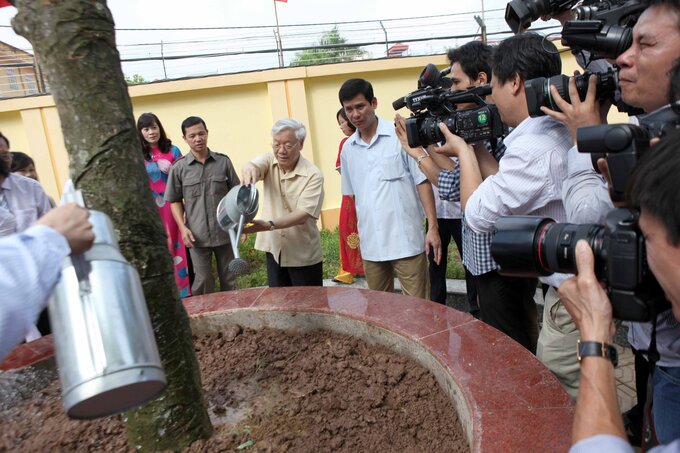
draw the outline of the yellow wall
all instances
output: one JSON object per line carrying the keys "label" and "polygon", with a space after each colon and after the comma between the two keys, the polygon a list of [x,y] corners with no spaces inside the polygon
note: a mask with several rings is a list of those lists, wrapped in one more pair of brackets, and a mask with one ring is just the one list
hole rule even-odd
{"label": "yellow wall", "polygon": [[[324,173],[326,194],[322,215],[322,226],[335,228],[341,196],[339,176],[335,169],[338,145],[343,136],[334,117],[340,105],[336,92],[345,79],[356,77],[366,78],[372,82],[378,102],[377,114],[386,119],[394,118],[391,102],[415,89],[418,75],[424,66],[431,62],[442,68],[448,64],[444,55],[398,58],[308,67],[289,68],[138,85],[129,88],[135,117],[144,112],[153,112],[160,118],[169,137],[185,153],[189,151],[181,136],[180,123],[186,116],[197,115],[205,120],[209,130],[210,149],[230,155],[238,172],[246,161],[263,152],[270,152],[270,129],[274,121],[286,117],[296,117],[308,126],[308,136],[302,154],[317,165]],[[0,131],[10,138],[12,150],[23,151],[34,158],[40,179],[48,194],[57,199],[68,176],[68,161],[58,116],[51,96],[0,100]],[[570,53],[563,53],[563,73],[571,74],[577,66]]]}

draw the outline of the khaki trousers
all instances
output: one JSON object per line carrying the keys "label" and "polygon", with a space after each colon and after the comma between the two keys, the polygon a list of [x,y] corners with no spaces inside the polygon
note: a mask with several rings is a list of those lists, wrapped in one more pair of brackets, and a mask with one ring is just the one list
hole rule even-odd
{"label": "khaki trousers", "polygon": [[424,252],[411,257],[388,261],[373,261],[363,260],[365,274],[369,289],[387,292],[394,292],[394,281],[395,273],[400,282],[403,294],[429,300],[428,260]]}
{"label": "khaki trousers", "polygon": [[220,283],[220,291],[226,291],[235,289],[235,283],[236,277],[228,268],[229,264],[234,258],[233,250],[230,244],[213,247],[196,247],[188,248],[192,261],[195,275],[192,287],[192,295],[197,295],[211,293],[215,291],[215,278],[212,272],[212,255],[214,254],[216,259],[217,271]]}
{"label": "khaki trousers", "polygon": [[580,373],[580,365],[577,359],[577,343],[580,333],[571,317],[561,302],[557,293],[551,286],[546,295],[543,316],[543,324],[539,335],[537,347],[537,356],[542,363],[555,374],[569,395],[575,400],[578,393]]}

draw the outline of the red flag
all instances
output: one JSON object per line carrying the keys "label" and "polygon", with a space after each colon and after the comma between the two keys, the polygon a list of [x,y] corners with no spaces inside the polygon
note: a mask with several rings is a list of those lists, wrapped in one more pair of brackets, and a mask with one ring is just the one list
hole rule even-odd
{"label": "red flag", "polygon": [[10,4],[10,1],[4,0],[0,0],[0,8],[9,6],[13,6],[11,2]]}
{"label": "red flag", "polygon": [[284,2],[282,3],[287,3],[287,0],[273,0],[275,1]]}

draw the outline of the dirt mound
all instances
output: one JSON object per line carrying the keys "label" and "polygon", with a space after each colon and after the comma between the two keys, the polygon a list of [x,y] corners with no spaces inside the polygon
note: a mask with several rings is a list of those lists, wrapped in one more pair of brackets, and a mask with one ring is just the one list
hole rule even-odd
{"label": "dirt mound", "polygon": [[[205,452],[230,451],[315,452],[336,451],[465,452],[469,449],[453,407],[430,373],[419,365],[380,346],[371,346],[355,338],[323,331],[299,334],[267,329],[255,331],[232,326],[227,332],[198,336],[195,341],[209,413],[215,426],[215,434],[208,440],[195,442],[187,451]],[[0,451],[121,451],[129,448],[121,416],[95,421],[74,421],[67,418],[62,409],[57,381],[53,382],[15,406],[0,413]]]}

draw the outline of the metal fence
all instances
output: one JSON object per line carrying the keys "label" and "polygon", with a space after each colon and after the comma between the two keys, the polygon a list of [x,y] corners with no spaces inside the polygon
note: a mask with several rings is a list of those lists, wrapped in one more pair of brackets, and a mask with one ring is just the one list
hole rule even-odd
{"label": "metal fence", "polygon": [[[117,28],[116,33],[123,71],[130,84],[259,70],[288,66],[304,51],[314,50],[313,64],[336,63],[338,53],[348,47],[362,50],[356,59],[374,59],[390,57],[440,54],[469,40],[481,38],[483,31],[489,42],[499,41],[511,34],[503,16],[503,9],[485,11],[483,17],[476,11],[453,14],[411,18],[294,25],[243,27],[136,29]],[[49,93],[49,81],[43,74],[30,49],[20,49],[24,54],[17,58],[16,49],[7,46],[11,50],[4,52],[0,46],[0,94],[1,98]],[[538,30],[545,34],[559,33],[560,29],[558,22],[539,24]],[[170,41],[149,39],[149,34],[171,31],[178,37]],[[343,43],[335,41],[320,44],[321,40],[334,28]]]}

